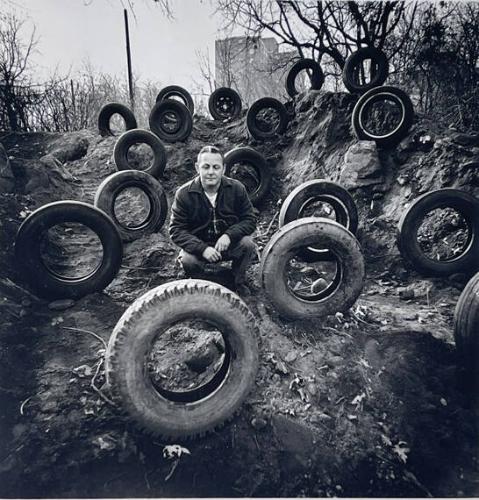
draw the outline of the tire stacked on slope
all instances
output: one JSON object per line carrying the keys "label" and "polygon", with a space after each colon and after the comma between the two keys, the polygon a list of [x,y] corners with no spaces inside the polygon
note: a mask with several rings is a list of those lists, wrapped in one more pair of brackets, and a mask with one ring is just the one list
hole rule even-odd
{"label": "tire stacked on slope", "polygon": [[215,120],[223,121],[226,120],[232,120],[240,116],[242,108],[242,103],[241,98],[237,92],[234,89],[226,87],[220,87],[211,94],[208,103],[208,108],[211,115]]}
{"label": "tire stacked on slope", "polygon": [[[352,126],[356,136],[360,140],[375,141],[379,147],[387,148],[395,146],[405,137],[406,137],[414,119],[414,109],[410,98],[403,90],[390,86],[382,86],[373,88],[362,95],[354,107],[352,115]],[[366,123],[367,114],[375,104],[382,101],[383,102],[388,101],[393,102],[400,110],[400,120],[393,130],[382,133],[378,133],[369,129]]]}
{"label": "tire stacked on slope", "polygon": [[137,121],[132,111],[124,105],[119,103],[108,103],[101,108],[98,118],[98,125],[99,131],[102,136],[115,136],[110,127],[110,122],[113,115],[118,114],[124,119],[126,130],[137,129]]}
{"label": "tire stacked on slope", "polygon": [[[355,94],[362,94],[376,87],[383,85],[387,78],[389,73],[389,67],[387,57],[381,50],[371,47],[367,47],[360,49],[352,54],[347,58],[343,69],[342,76],[343,82],[348,91]],[[359,68],[366,59],[371,59],[371,68],[375,68],[372,72],[372,76],[369,82],[364,84],[359,81]]]}
{"label": "tire stacked on slope", "polygon": [[258,206],[262,201],[269,191],[272,179],[272,173],[263,155],[254,149],[249,147],[239,147],[231,150],[226,153],[224,158],[225,168],[225,174],[230,177],[232,170],[235,165],[247,165],[251,167],[255,170],[258,180],[257,187],[252,191],[248,191],[248,194],[253,205]]}
{"label": "tire stacked on slope", "polygon": [[131,170],[132,168],[128,160],[128,152],[131,147],[138,144],[146,144],[150,146],[153,152],[154,158],[152,164],[142,171],[147,173],[156,178],[162,177],[166,165],[167,159],[165,148],[157,136],[148,130],[138,129],[134,129],[126,132],[121,135],[115,145],[114,152],[114,159],[118,170]]}
{"label": "tire stacked on slope", "polygon": [[175,85],[171,85],[163,88],[158,94],[155,101],[158,103],[168,99],[178,99],[186,106],[192,116],[194,113],[194,102],[191,95],[187,90],[180,86]]}
{"label": "tire stacked on slope", "polygon": [[165,99],[156,103],[152,109],[149,116],[149,125],[152,132],[158,136],[161,140],[172,143],[186,140],[192,132],[193,126],[193,122],[191,113],[185,105],[173,99]]}
{"label": "tire stacked on slope", "polygon": [[[168,206],[166,194],[160,182],[146,172],[135,170],[125,170],[112,174],[102,181],[95,194],[94,205],[108,215],[115,224],[123,241],[131,241],[160,230],[165,222],[168,210]],[[137,188],[143,191],[148,198],[150,207],[148,216],[139,225],[130,227],[120,223],[115,213],[115,202],[119,195],[125,190],[132,188]]]}
{"label": "tire stacked on slope", "polygon": [[[286,198],[282,204],[279,216],[279,228],[293,221],[304,217],[304,212],[313,202],[324,202],[330,204],[335,213],[335,218],[337,222],[347,228],[351,233],[356,234],[358,226],[358,213],[356,205],[352,197],[346,189],[336,183],[322,179],[315,179],[303,183],[295,188]],[[301,252],[301,256],[307,261],[313,261],[326,259],[330,257],[330,251],[311,248],[304,248]]]}
{"label": "tire stacked on slope", "polygon": [[[339,311],[344,311],[351,307],[360,294],[363,287],[364,277],[364,261],[360,245],[354,235],[344,227],[336,222],[320,218],[308,217],[291,222],[282,227],[270,240],[263,251],[260,270],[263,290],[280,315],[293,319],[301,319],[314,318],[333,314]],[[336,276],[327,289],[308,297],[300,296],[291,290],[287,282],[286,273],[287,263],[305,247],[327,248],[335,257],[337,264]]]}
{"label": "tire stacked on slope", "polygon": [[[262,140],[270,139],[285,132],[288,122],[288,114],[284,105],[277,99],[270,97],[265,97],[254,102],[249,109],[246,118],[247,127],[250,133],[255,139]],[[278,117],[276,125],[272,127],[267,127],[258,119],[258,115],[262,112],[269,109],[276,113]]]}
{"label": "tire stacked on slope", "polygon": [[311,85],[310,90],[320,90],[324,82],[324,74],[318,62],[312,59],[301,59],[293,65],[288,73],[286,81],[286,89],[289,96],[293,98],[299,93],[295,85],[296,79],[299,73],[304,70],[311,70],[311,78],[310,76]]}
{"label": "tire stacked on slope", "polygon": [[[27,282],[42,296],[53,299],[60,298],[70,298],[77,299],[85,295],[102,290],[117,276],[121,264],[123,253],[122,242],[117,229],[112,221],[105,213],[93,206],[81,202],[65,200],[47,204],[34,211],[21,225],[16,236],[15,247],[15,253],[17,264]],[[103,257],[100,265],[86,276],[75,278],[61,276],[51,270],[46,266],[41,257],[40,247],[43,238],[51,227],[67,222],[71,222],[83,224],[97,234],[101,242],[103,250]]]}
{"label": "tire stacked on slope", "polygon": [[459,372],[462,376],[461,382],[466,392],[471,392],[476,399],[478,398],[477,391],[479,387],[479,273],[476,273],[470,280],[462,292],[456,306],[454,318],[454,335],[457,351]]}
{"label": "tire stacked on slope", "polygon": [[[223,286],[205,280],[177,280],[160,286],[137,299],[125,312],[117,324],[111,336],[106,353],[106,371],[113,398],[136,425],[151,435],[169,439],[190,438],[201,435],[222,425],[235,414],[253,386],[258,368],[257,328],[252,314],[242,300]],[[222,366],[212,379],[204,385],[192,390],[179,392],[156,389],[146,374],[145,359],[156,338],[174,324],[194,319],[206,321],[221,330],[225,346],[225,351]]]}
{"label": "tire stacked on slope", "polygon": [[[465,192],[455,189],[446,188],[426,193],[415,200],[401,218],[398,227],[397,244],[402,256],[410,266],[420,273],[427,276],[439,276],[446,277],[456,273],[470,273],[479,269],[479,200]],[[418,241],[418,230],[427,214],[434,209],[453,208],[464,218],[468,227],[468,239],[465,246],[465,250],[458,256],[447,260],[435,260],[428,257],[422,250]]]}

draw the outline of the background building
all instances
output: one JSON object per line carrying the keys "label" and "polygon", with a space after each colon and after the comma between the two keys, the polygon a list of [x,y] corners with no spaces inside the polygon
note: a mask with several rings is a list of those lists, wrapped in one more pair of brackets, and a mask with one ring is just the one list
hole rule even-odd
{"label": "background building", "polygon": [[286,75],[296,52],[279,52],[277,39],[271,38],[249,37],[242,36],[216,40],[215,45],[215,79],[216,87],[224,86],[233,88],[238,91],[244,103],[248,105],[260,98],[269,96],[284,100],[287,96],[285,88]]}

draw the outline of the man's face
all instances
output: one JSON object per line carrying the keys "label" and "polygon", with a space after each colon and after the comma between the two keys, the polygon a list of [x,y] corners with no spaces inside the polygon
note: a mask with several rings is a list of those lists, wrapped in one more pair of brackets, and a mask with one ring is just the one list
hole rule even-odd
{"label": "man's face", "polygon": [[200,177],[203,187],[208,188],[214,188],[220,185],[222,177],[224,173],[224,167],[221,155],[214,153],[205,152],[201,154],[199,159],[195,166],[196,170]]}

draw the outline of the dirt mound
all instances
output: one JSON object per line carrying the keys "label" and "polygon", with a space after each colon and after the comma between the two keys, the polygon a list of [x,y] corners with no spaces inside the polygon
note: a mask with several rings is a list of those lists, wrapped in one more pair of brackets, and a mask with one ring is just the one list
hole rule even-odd
{"label": "dirt mound", "polygon": [[[115,138],[101,138],[94,130],[68,134],[9,134],[0,137],[9,159],[11,191],[0,198],[0,280],[2,323],[0,330],[2,424],[0,480],[2,497],[86,496],[446,496],[478,494],[477,417],[457,385],[451,326],[454,306],[465,280],[425,279],[406,269],[395,244],[396,224],[407,206],[420,194],[441,187],[457,187],[479,196],[479,137],[439,128],[418,116],[410,134],[394,150],[378,150],[373,143],[355,141],[350,125],[355,96],[312,91],[298,98],[287,132],[280,139],[262,144],[248,138],[243,119],[225,125],[196,117],[192,136],[184,143],[166,145],[168,160],[162,183],[170,205],[176,188],[193,176],[196,153],[207,142],[226,151],[238,145],[250,145],[265,155],[273,173],[273,188],[260,209],[256,241],[261,249],[278,227],[279,201],[301,182],[318,177],[340,182],[350,190],[360,211],[359,239],[366,257],[367,282],[359,300],[349,312],[311,322],[284,322],[265,300],[258,282],[258,263],[247,273],[253,295],[245,300],[256,316],[261,336],[260,367],[255,389],[231,424],[202,439],[180,444],[190,451],[175,460],[162,455],[165,443],[151,441],[129,425],[110,405],[104,385],[103,354],[112,329],[127,306],[145,291],[178,277],[177,252],[165,229],[125,245],[121,273],[104,291],[67,304],[50,304],[35,297],[21,280],[12,252],[16,230],[29,212],[47,202],[70,198],[92,203],[96,189],[104,178],[116,171],[112,156]],[[207,374],[222,352],[212,335],[188,345],[191,331],[170,337],[177,340],[178,367],[168,362],[156,374],[175,383]],[[217,278],[224,271],[212,269],[212,276]],[[431,227],[445,226],[440,218]],[[88,245],[77,251],[89,252]]]}

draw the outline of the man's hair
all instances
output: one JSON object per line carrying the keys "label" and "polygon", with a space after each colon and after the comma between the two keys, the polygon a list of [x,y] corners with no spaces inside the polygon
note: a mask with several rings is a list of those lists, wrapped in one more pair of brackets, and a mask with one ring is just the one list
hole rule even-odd
{"label": "man's hair", "polygon": [[197,162],[199,162],[201,154],[206,153],[210,153],[219,154],[224,162],[224,157],[222,153],[216,146],[211,145],[207,145],[202,147],[202,148],[198,154],[197,158]]}

